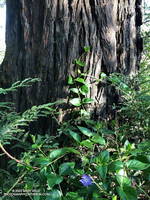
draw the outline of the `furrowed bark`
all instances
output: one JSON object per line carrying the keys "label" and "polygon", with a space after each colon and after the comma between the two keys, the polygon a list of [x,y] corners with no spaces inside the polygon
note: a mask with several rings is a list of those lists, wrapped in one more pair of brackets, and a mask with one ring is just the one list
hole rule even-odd
{"label": "furrowed bark", "polygon": [[[15,103],[17,111],[21,111],[35,104],[40,104],[59,99],[63,99],[67,97],[68,93],[66,81],[69,74],[74,74],[74,66],[72,63],[74,59],[79,57],[82,53],[83,46],[90,46],[91,50],[84,58],[86,62],[86,66],[84,70],[88,72],[88,75],[98,78],[101,72],[108,74],[115,72],[119,72],[130,75],[134,75],[138,71],[142,45],[142,40],[140,36],[141,14],[141,0],[54,0],[7,0],[6,46],[6,55],[1,67],[1,86],[6,86],[16,81],[29,77],[38,77],[43,80],[31,88],[21,89],[18,94],[13,94],[12,98]],[[86,77],[91,86],[89,97],[95,99],[96,115],[101,118],[108,118],[112,105],[117,99],[117,94],[114,94],[114,89],[106,84],[92,84],[93,78]]]}

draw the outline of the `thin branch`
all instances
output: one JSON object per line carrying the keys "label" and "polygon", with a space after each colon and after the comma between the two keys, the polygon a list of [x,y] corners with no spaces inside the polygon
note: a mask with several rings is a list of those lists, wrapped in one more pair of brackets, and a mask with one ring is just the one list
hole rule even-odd
{"label": "thin branch", "polygon": [[9,194],[13,189],[21,180],[27,173],[27,171],[25,171],[18,179],[14,184],[6,193],[4,196],[5,199],[5,196],[9,195]]}
{"label": "thin branch", "polygon": [[8,153],[5,149],[1,143],[0,146],[0,147],[3,152],[10,158],[13,160],[14,160],[18,163],[21,163],[22,165],[22,161],[17,159]]}
{"label": "thin branch", "polygon": [[20,164],[31,167],[36,170],[37,170],[41,169],[37,167],[33,167],[28,165],[27,164],[22,162],[22,161],[17,159],[8,153],[5,149],[1,143],[0,146],[0,147],[3,152],[10,158]]}

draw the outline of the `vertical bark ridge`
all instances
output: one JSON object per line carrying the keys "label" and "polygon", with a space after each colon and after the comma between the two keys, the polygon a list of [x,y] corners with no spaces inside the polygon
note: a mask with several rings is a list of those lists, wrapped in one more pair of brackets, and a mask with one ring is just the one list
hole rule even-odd
{"label": "vertical bark ridge", "polygon": [[68,92],[67,90],[66,81],[68,74],[74,75],[74,66],[71,61],[80,56],[84,46],[91,46],[91,50],[84,58],[86,65],[84,71],[88,72],[87,82],[91,85],[89,97],[95,99],[95,105],[98,107],[96,111],[97,115],[101,115],[101,111],[105,116],[108,111],[115,98],[112,94],[112,89],[106,83],[100,83],[96,87],[91,76],[98,78],[101,72],[108,74],[115,72],[120,72],[130,74],[135,74],[140,58],[141,51],[136,49],[138,47],[140,38],[140,28],[141,22],[138,21],[138,15],[140,15],[140,8],[141,0],[105,0],[101,1],[95,0],[22,0],[7,0],[7,18],[6,56],[2,65],[1,70],[3,74],[1,81],[4,87],[6,82],[9,84],[17,80],[23,79],[27,77],[39,77],[43,81],[30,88],[21,90],[19,95],[14,95],[13,98],[19,111],[23,110],[35,104],[39,104],[54,100],[58,98],[66,98]]}

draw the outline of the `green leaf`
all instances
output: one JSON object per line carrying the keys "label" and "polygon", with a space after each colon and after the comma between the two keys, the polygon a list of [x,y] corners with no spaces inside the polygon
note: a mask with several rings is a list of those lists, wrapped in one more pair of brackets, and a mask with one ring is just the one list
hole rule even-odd
{"label": "green leaf", "polygon": [[89,52],[91,48],[89,47],[91,46],[84,46],[84,50],[85,52]]}
{"label": "green leaf", "polygon": [[85,66],[85,62],[83,62],[79,59],[75,59],[75,64],[80,65],[78,66],[84,67]]}
{"label": "green leaf", "polygon": [[139,144],[138,143],[138,148],[142,149],[144,151],[150,150],[150,140],[146,140],[148,141],[144,141]]}
{"label": "green leaf", "polygon": [[34,200],[40,200],[40,196],[34,196]]}
{"label": "green leaf", "polygon": [[83,78],[79,78],[79,77],[75,79],[75,81],[81,83],[85,84],[85,80]]}
{"label": "green leaf", "polygon": [[59,167],[59,174],[62,175],[68,175],[72,174],[73,170],[75,166],[75,162],[68,162],[61,164]]}
{"label": "green leaf", "polygon": [[93,142],[87,139],[88,140],[84,140],[79,144],[81,145],[91,149],[93,148]]}
{"label": "green leaf", "polygon": [[72,92],[78,94],[79,92],[80,91],[76,88],[70,88],[72,89],[68,89]]}
{"label": "green leaf", "polygon": [[122,200],[137,200],[137,195],[136,191],[133,187],[125,185],[126,186],[121,187],[117,187],[117,191],[121,199]]}
{"label": "green leaf", "polygon": [[98,135],[94,135],[96,136],[93,136],[91,140],[95,143],[97,144],[104,145],[106,144],[106,142],[104,138]]}
{"label": "green leaf", "polygon": [[98,166],[96,169],[102,179],[106,179],[106,176],[108,168],[106,165],[101,165],[103,166]]}
{"label": "green leaf", "polygon": [[84,127],[78,126],[77,126],[81,132],[82,133],[87,136],[90,137],[94,135],[94,133],[89,129]]}
{"label": "green leaf", "polygon": [[100,153],[100,155],[102,163],[106,163],[109,162],[110,156],[109,152],[108,151],[104,151]]}
{"label": "green leaf", "polygon": [[85,85],[83,85],[80,89],[81,94],[84,95],[88,94],[89,92],[89,87]]}
{"label": "green leaf", "polygon": [[96,163],[98,165],[108,165],[108,164],[110,157],[109,152],[107,151],[102,151],[104,152],[100,152],[99,155],[98,155],[93,158],[92,157],[92,162]]}
{"label": "green leaf", "polygon": [[50,159],[45,157],[41,157],[43,158],[38,158],[34,159],[35,163],[37,164],[44,165],[42,166],[47,165],[50,163]]}
{"label": "green leaf", "polygon": [[102,128],[101,131],[102,134],[115,134],[115,132],[111,130],[104,128]]}
{"label": "green leaf", "polygon": [[100,75],[101,80],[102,79],[105,79],[107,76],[103,71]]}
{"label": "green leaf", "polygon": [[33,144],[31,147],[33,148],[31,149],[35,149],[39,148],[39,144]]}
{"label": "green leaf", "polygon": [[73,148],[66,147],[64,148],[57,149],[52,151],[49,156],[51,160],[53,160],[63,156],[64,155],[68,153],[80,154],[79,151],[78,151]]}
{"label": "green leaf", "polygon": [[72,105],[73,105],[77,107],[81,106],[81,99],[79,98],[74,98],[69,101]]}
{"label": "green leaf", "polygon": [[125,193],[121,187],[117,187],[117,191],[120,197],[120,200],[127,200],[126,195]]}
{"label": "green leaf", "polygon": [[109,170],[114,172],[124,168],[123,163],[124,162],[118,160],[113,162],[109,165]]}
{"label": "green leaf", "polygon": [[66,200],[84,200],[84,198],[83,197],[79,197],[81,196],[76,192],[68,192],[66,195]]}
{"label": "green leaf", "polygon": [[48,195],[46,198],[46,200],[61,200],[62,199],[62,195],[60,191],[55,189],[56,190],[52,190]]}
{"label": "green leaf", "polygon": [[148,168],[149,166],[150,168],[150,164],[141,162],[142,161],[134,160],[130,160],[126,162],[127,169],[128,168],[134,170],[143,170]]}
{"label": "green leaf", "polygon": [[51,188],[55,185],[59,184],[63,181],[63,177],[60,176],[56,174],[49,174],[47,177],[47,182],[49,187]]}
{"label": "green leaf", "polygon": [[82,167],[87,165],[88,163],[89,165],[89,160],[86,156],[82,156],[81,158],[82,162]]}
{"label": "green leaf", "polygon": [[133,187],[125,185],[124,187],[123,185],[123,190],[126,195],[126,199],[129,200],[137,200],[137,193],[135,189]]}
{"label": "green leaf", "polygon": [[69,135],[76,141],[79,142],[81,141],[81,138],[79,134],[78,133],[71,130],[68,130]]}
{"label": "green leaf", "polygon": [[73,79],[71,75],[69,75],[68,80],[68,84],[70,85],[74,84],[74,83]]}
{"label": "green leaf", "polygon": [[83,104],[90,104],[90,103],[94,102],[94,99],[90,98],[83,98],[82,101]]}
{"label": "green leaf", "polygon": [[80,110],[81,116],[87,117],[90,117],[90,113],[84,109],[82,109]]}
{"label": "green leaf", "polygon": [[123,187],[125,185],[131,186],[131,180],[127,177],[126,176],[116,175],[116,178],[120,186]]}
{"label": "green leaf", "polygon": [[113,200],[117,200],[117,196],[113,196],[112,199]]}

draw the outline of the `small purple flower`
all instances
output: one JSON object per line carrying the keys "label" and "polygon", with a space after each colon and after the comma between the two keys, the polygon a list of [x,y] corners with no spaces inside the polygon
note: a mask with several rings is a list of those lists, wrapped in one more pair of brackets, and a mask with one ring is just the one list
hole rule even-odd
{"label": "small purple flower", "polygon": [[93,182],[90,176],[85,174],[81,176],[83,177],[80,179],[80,181],[83,185],[84,186],[88,186],[92,184],[93,184]]}

